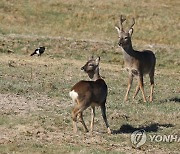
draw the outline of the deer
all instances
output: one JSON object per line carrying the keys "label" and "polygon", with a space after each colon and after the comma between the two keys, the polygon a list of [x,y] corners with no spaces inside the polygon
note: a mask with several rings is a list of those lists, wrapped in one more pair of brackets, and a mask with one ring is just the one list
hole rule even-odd
{"label": "deer", "polygon": [[111,133],[107,119],[106,114],[106,101],[108,92],[108,88],[105,81],[102,78],[99,72],[99,67],[100,57],[94,59],[92,56],[87,62],[81,69],[83,71],[88,74],[89,78],[92,80],[90,81],[82,80],[77,83],[72,87],[70,92],[69,93],[70,97],[71,97],[73,102],[75,105],[72,111],[73,128],[73,132],[77,134],[77,116],[79,116],[79,120],[82,124],[85,132],[89,132],[89,131],[83,119],[83,111],[87,109],[89,107],[91,107],[91,119],[90,130],[91,134],[93,132],[94,124],[95,111],[95,107],[100,107],[101,109],[102,116],[109,134]]}
{"label": "deer", "polygon": [[135,20],[133,17],[129,28],[127,29],[129,30],[124,30],[123,25],[123,23],[126,19],[121,16],[123,15],[120,15],[120,17],[119,26],[115,26],[116,30],[117,30],[119,39],[118,44],[118,46],[122,48],[123,55],[124,57],[124,61],[125,67],[129,73],[128,84],[126,94],[125,93],[124,101],[127,101],[128,99],[128,95],[130,91],[134,76],[135,77],[138,79],[138,84],[136,88],[135,92],[133,96],[133,100],[134,100],[139,91],[140,90],[141,90],[143,99],[144,102],[148,102],[147,101],[144,90],[143,76],[146,74],[149,74],[151,88],[150,93],[150,102],[154,101],[153,100],[154,82],[154,75],[155,71],[156,59],[155,55],[152,51],[148,50],[138,51],[133,49],[131,38],[132,38],[133,31],[133,27],[135,24]]}

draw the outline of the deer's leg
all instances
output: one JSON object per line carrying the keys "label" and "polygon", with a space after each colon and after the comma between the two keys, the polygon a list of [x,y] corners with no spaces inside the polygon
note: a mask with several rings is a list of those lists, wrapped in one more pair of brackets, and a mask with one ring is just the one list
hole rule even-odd
{"label": "deer's leg", "polygon": [[139,82],[136,88],[136,90],[134,94],[133,98],[134,100],[137,95],[140,89],[140,87]]}
{"label": "deer's leg", "polygon": [[131,88],[131,87],[133,80],[133,75],[131,74],[129,75],[128,84],[127,90],[124,100],[125,101],[129,100],[128,99],[128,95]]}
{"label": "deer's leg", "polygon": [[154,101],[153,100],[153,96],[154,86],[154,70],[149,74],[151,87],[150,98],[150,102]]}
{"label": "deer's leg", "polygon": [[77,122],[73,121],[73,131],[75,135],[77,132]]}
{"label": "deer's leg", "polygon": [[81,111],[79,118],[80,118],[80,122],[81,122],[84,128],[84,131],[87,132],[88,132],[88,130],[83,118],[83,113]]}
{"label": "deer's leg", "polygon": [[77,133],[77,115],[80,114],[80,119],[81,117],[82,112],[89,106],[85,106],[84,104],[79,104],[75,106],[72,112],[73,125],[73,129],[74,133]]}
{"label": "deer's leg", "polygon": [[77,109],[75,107],[72,112],[73,126],[73,132],[76,133],[77,133],[77,115],[75,115],[75,113]]}
{"label": "deer's leg", "polygon": [[106,115],[106,109],[105,104],[101,106],[101,111],[103,119],[107,128],[108,133],[111,134],[111,130],[110,130],[109,126]]}
{"label": "deer's leg", "polygon": [[145,102],[147,102],[144,91],[144,87],[143,80],[143,75],[139,75],[139,82],[140,90],[141,90],[144,101]]}
{"label": "deer's leg", "polygon": [[91,130],[90,131],[92,132],[94,127],[94,123],[95,111],[95,107],[91,107],[91,124],[90,128]]}

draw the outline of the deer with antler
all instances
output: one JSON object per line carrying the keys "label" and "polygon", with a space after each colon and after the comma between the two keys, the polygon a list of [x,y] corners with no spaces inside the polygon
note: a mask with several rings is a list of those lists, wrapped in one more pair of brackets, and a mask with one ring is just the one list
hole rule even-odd
{"label": "deer with antler", "polygon": [[133,17],[132,22],[132,23],[128,30],[124,30],[122,23],[123,25],[123,23],[126,19],[122,17],[122,15],[121,14],[120,19],[119,26],[114,27],[116,28],[118,33],[119,39],[118,45],[123,48],[123,53],[125,65],[129,73],[129,77],[128,82],[127,91],[125,95],[124,101],[127,101],[128,99],[128,95],[131,88],[132,83],[135,76],[138,77],[138,82],[139,82],[136,88],[135,92],[133,96],[133,98],[134,100],[137,94],[138,94],[139,90],[141,90],[144,102],[147,102],[147,100],[145,96],[144,89],[143,81],[143,77],[145,74],[149,74],[150,82],[151,86],[150,97],[150,101],[153,101],[154,80],[154,76],[156,60],[155,54],[152,51],[148,50],[138,51],[133,49],[132,44],[131,38],[133,33],[133,27],[135,23],[135,19]]}

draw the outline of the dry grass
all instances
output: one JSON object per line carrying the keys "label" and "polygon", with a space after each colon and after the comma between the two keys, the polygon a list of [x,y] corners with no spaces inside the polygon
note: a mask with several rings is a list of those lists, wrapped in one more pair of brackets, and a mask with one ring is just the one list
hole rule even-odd
{"label": "dry grass", "polygon": [[107,40],[116,41],[116,32],[114,27],[118,22],[118,17],[121,13],[130,17],[134,16],[136,19],[135,32],[134,37],[136,42],[144,43],[159,44],[178,45],[180,39],[178,34],[180,13],[179,15],[179,0],[168,1],[158,0],[159,1],[153,0],[148,1],[146,0],[140,0],[136,1],[128,0],[118,1],[120,0],[106,1],[108,0],[102,2],[101,0],[94,1],[80,0],[73,0],[69,1],[61,0],[62,1],[52,0],[48,1],[44,0],[35,1],[25,0],[10,1],[2,0],[0,3],[0,31],[5,34],[10,33],[26,34],[30,34],[61,36],[77,38],[83,39],[103,40]]}
{"label": "dry grass", "polygon": [[[139,128],[145,129],[148,134],[178,134],[180,125],[179,120],[179,94],[180,90],[178,85],[179,81],[179,69],[174,67],[174,63],[178,63],[177,57],[178,53],[173,55],[173,60],[169,59],[167,55],[171,55],[166,48],[161,49],[157,47],[158,51],[156,54],[158,58],[158,62],[156,74],[155,101],[152,103],[142,103],[142,98],[140,93],[134,103],[131,98],[128,103],[123,103],[123,98],[125,93],[127,78],[127,74],[123,69],[122,54],[112,51],[119,50],[112,44],[108,43],[75,40],[46,38],[40,39],[35,39],[30,37],[24,38],[5,37],[1,40],[4,44],[0,58],[1,69],[0,78],[1,76],[0,89],[1,93],[0,110],[1,115],[0,120],[1,143],[0,148],[1,153],[11,153],[9,152],[25,153],[28,151],[31,153],[68,153],[72,152],[91,153],[108,153],[112,152],[117,153],[144,153],[144,151],[163,153],[165,152],[178,152],[178,143],[152,143],[149,141],[140,149],[133,149],[129,141],[131,132]],[[107,111],[108,117],[111,127],[117,134],[107,136],[105,127],[101,117],[99,108],[97,111],[94,134],[84,134],[80,124],[80,130],[77,136],[72,134],[71,111],[73,105],[68,95],[71,86],[81,79],[87,79],[86,74],[80,72],[80,67],[85,63],[89,53],[93,53],[102,57],[101,65],[101,74],[104,76],[109,88]],[[40,42],[48,45],[47,51],[40,57],[30,57],[29,55]],[[85,121],[89,126],[90,113],[89,108],[85,113]],[[147,77],[145,80],[146,93],[148,96],[150,88]],[[12,53],[8,53],[8,45],[11,50],[14,49]],[[28,46],[29,41],[31,45],[25,50],[23,48]],[[163,62],[168,60],[172,60],[167,64]],[[11,60],[13,66],[8,66]],[[94,47],[97,49],[95,53]]]}
{"label": "dry grass", "polygon": [[[179,153],[179,143],[175,142],[170,143],[162,142],[159,143],[147,141],[140,149],[133,149],[130,140],[130,135],[134,130],[141,129],[145,129],[148,135],[151,134],[170,135],[175,134],[179,135],[180,122],[179,93],[180,76],[179,61],[180,54],[179,39],[179,1],[147,0],[136,1],[126,0],[120,1],[116,0],[94,1],[80,0],[60,1],[54,0],[24,1],[0,0],[0,31],[3,35],[0,35],[0,132],[0,153],[80,153]],[[116,133],[108,136],[98,108],[95,121],[95,132],[92,134],[83,132],[81,124],[79,133],[75,136],[72,132],[72,127],[71,110],[73,105],[68,95],[69,91],[73,84],[82,79],[88,79],[86,74],[80,72],[80,68],[91,54],[101,56],[101,75],[105,77],[109,90],[107,106],[107,114],[111,129]],[[114,25],[118,23],[118,17],[121,12],[129,17],[136,17],[136,22],[133,40],[136,49],[149,49],[154,51],[157,58],[157,62],[155,80],[155,99],[153,103],[143,103],[141,93],[140,93],[135,101],[130,100],[126,103],[122,103],[127,84],[127,74],[123,68],[123,58],[119,48],[117,46],[117,35],[114,29]],[[40,57],[29,57],[30,53],[37,47],[43,45],[47,47],[46,52]],[[146,76],[145,81],[145,92],[148,97],[150,91],[149,80]],[[89,108],[85,113],[85,120],[89,127],[90,112]],[[135,82],[132,90],[133,91],[135,87]]]}

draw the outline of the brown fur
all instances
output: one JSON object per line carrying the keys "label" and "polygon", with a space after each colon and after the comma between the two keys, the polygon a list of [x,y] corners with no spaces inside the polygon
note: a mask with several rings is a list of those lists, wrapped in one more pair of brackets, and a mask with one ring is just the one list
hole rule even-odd
{"label": "brown fur", "polygon": [[71,89],[71,91],[73,91],[77,93],[78,95],[77,99],[76,97],[74,104],[75,102],[76,104],[72,112],[73,124],[74,131],[75,133],[77,132],[77,128],[76,124],[77,120],[77,116],[80,115],[80,122],[83,124],[84,128],[85,131],[88,132],[88,130],[83,119],[83,115],[82,114],[84,110],[91,106],[92,110],[91,127],[91,131],[93,131],[94,123],[95,110],[95,106],[100,106],[103,118],[109,133],[111,132],[107,121],[106,114],[106,106],[105,106],[107,95],[107,86],[104,80],[100,77],[99,72],[99,62],[100,58],[99,58],[95,60],[92,57],[81,69],[85,71],[89,76],[90,78],[94,80],[95,81],[83,81],[85,80],[80,81],[74,85]]}
{"label": "brown fur", "polygon": [[145,74],[149,74],[150,79],[151,87],[150,101],[153,101],[153,97],[154,81],[154,74],[155,70],[156,58],[153,52],[149,50],[139,51],[134,50],[132,46],[131,37],[133,32],[133,28],[132,28],[135,23],[135,21],[133,18],[133,22],[128,31],[124,31],[123,28],[122,23],[126,20],[121,17],[120,18],[120,23],[119,27],[114,27],[117,29],[119,36],[119,40],[118,44],[123,48],[123,52],[125,64],[125,66],[127,69],[129,73],[129,77],[127,91],[124,99],[125,101],[128,99],[128,95],[133,81],[133,77],[136,76],[138,77],[139,82],[136,88],[135,95],[134,93],[133,99],[135,98],[139,91],[140,90],[142,91],[142,95],[145,103],[147,101],[144,92],[143,77]]}

